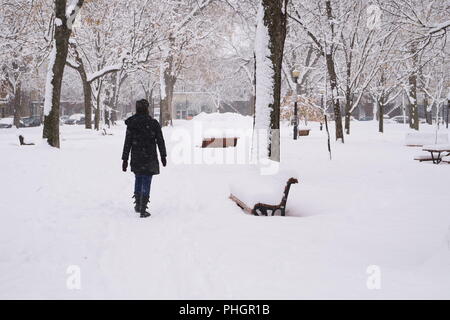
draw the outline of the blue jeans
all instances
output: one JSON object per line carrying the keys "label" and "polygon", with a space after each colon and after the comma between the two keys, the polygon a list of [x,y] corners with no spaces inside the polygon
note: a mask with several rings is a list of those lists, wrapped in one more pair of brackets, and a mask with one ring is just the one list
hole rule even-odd
{"label": "blue jeans", "polygon": [[137,175],[136,173],[135,178],[135,186],[134,193],[137,194],[142,194],[145,196],[149,196],[150,191],[150,187],[152,179],[152,175]]}

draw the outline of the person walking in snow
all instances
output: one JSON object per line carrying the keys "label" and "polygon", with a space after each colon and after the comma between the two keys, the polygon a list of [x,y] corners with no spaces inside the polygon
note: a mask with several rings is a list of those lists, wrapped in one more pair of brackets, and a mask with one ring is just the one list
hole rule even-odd
{"label": "person walking in snow", "polygon": [[167,157],[165,144],[161,128],[157,120],[156,120],[149,115],[149,104],[147,100],[143,99],[136,102],[136,114],[128,118],[125,122],[127,126],[126,134],[122,156],[122,171],[127,172],[129,154],[131,150],[131,170],[135,175],[135,185],[134,189],[135,207],[135,211],[140,214],[141,218],[149,217],[150,213],[146,211],[149,200],[150,188],[152,177],[160,173],[159,163],[156,148],[156,144],[158,147],[162,165],[165,167],[167,163],[166,158]]}

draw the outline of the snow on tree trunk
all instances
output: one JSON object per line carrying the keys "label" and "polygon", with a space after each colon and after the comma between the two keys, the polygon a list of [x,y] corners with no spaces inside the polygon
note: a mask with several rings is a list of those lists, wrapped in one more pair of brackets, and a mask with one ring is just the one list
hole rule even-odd
{"label": "snow on tree trunk", "polygon": [[432,125],[432,116],[431,109],[432,111],[432,106],[429,102],[428,96],[424,92],[424,106],[425,116],[427,124]]}
{"label": "snow on tree trunk", "polygon": [[410,128],[417,130],[419,130],[419,119],[417,101],[417,78],[415,73],[412,73],[409,77],[409,87],[408,91],[409,109],[409,122]]}
{"label": "snow on tree trunk", "polygon": [[373,116],[373,120],[378,120],[378,114],[379,116],[378,108],[379,110],[378,104],[378,100],[376,96],[377,95],[373,95],[373,113],[372,111]]}
{"label": "snow on tree trunk", "polygon": [[55,24],[52,49],[50,54],[46,82],[44,108],[44,120],[43,137],[47,139],[48,143],[53,147],[60,148],[59,129],[59,119],[60,107],[61,87],[65,65],[68,53],[69,44],[69,40],[71,33],[71,28],[77,13],[83,4],[83,0],[78,0],[75,5],[72,4],[66,12],[66,0],[54,0],[55,20]]}
{"label": "snow on tree trunk", "polygon": [[411,54],[413,54],[412,61],[412,65],[408,79],[409,85],[408,91],[409,113],[409,124],[411,129],[419,130],[419,118],[417,100],[417,58],[418,60],[417,53],[417,48],[414,42],[411,46]]}
{"label": "snow on tree trunk", "polygon": [[255,40],[255,104],[254,127],[255,132],[253,149],[254,155],[257,159],[268,158],[275,161],[280,161],[280,106],[281,84],[282,61],[286,34],[286,12],[287,0],[281,1],[262,0],[258,11],[257,20],[257,26]]}

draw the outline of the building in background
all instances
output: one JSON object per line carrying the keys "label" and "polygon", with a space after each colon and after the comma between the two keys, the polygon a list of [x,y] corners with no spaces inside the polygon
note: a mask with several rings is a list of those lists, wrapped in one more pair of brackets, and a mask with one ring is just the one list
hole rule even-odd
{"label": "building in background", "polygon": [[2,80],[0,83],[0,117],[2,118],[6,117],[6,114],[8,106],[8,102],[6,88]]}
{"label": "building in background", "polygon": [[173,113],[173,119],[191,119],[195,116],[202,112],[208,113],[217,112],[219,103],[217,97],[213,93],[205,92],[174,92],[173,97],[172,103]]}

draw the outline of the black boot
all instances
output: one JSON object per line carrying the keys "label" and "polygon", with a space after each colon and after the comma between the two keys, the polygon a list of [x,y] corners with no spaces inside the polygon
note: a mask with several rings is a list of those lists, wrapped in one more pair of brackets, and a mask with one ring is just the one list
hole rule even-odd
{"label": "black boot", "polygon": [[147,205],[149,201],[149,196],[141,195],[140,200],[140,208],[139,213],[140,211],[140,216],[141,218],[145,218],[150,217],[151,214],[145,210],[148,208]]}
{"label": "black boot", "polygon": [[135,193],[133,196],[134,200],[135,198],[134,205],[135,203],[134,209],[136,213],[139,213],[140,211],[140,207],[141,199],[140,195]]}

